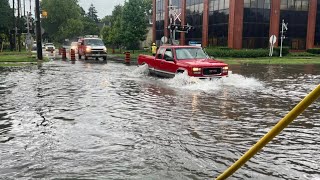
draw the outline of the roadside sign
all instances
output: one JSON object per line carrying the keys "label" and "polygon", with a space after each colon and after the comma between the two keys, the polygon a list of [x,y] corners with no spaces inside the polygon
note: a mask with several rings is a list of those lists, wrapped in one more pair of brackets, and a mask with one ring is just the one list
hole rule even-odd
{"label": "roadside sign", "polygon": [[26,37],[26,43],[27,45],[31,45],[33,42],[32,43],[32,38],[31,34],[27,34]]}
{"label": "roadside sign", "polygon": [[161,39],[161,42],[164,44],[168,42],[168,38],[165,36],[164,35]]}
{"label": "roadside sign", "polygon": [[201,47],[202,45],[200,42],[196,41],[189,41],[189,43],[187,43],[191,46],[196,46]]}
{"label": "roadside sign", "polygon": [[276,43],[277,39],[278,38],[274,35],[272,35],[269,40],[270,44],[274,45]]}
{"label": "roadside sign", "polygon": [[271,35],[269,40],[270,44],[270,48],[269,55],[271,58],[273,55],[274,44],[276,43],[277,39],[278,38],[274,35]]}

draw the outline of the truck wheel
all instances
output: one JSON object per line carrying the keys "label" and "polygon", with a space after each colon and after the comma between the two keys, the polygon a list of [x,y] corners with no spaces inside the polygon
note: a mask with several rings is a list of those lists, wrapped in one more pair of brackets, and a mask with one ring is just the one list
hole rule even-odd
{"label": "truck wheel", "polygon": [[103,61],[106,61],[107,59],[107,57],[105,55],[103,58]]}
{"label": "truck wheel", "polygon": [[88,60],[88,58],[89,57],[85,56],[85,60]]}
{"label": "truck wheel", "polygon": [[78,55],[78,58],[81,59],[81,55]]}

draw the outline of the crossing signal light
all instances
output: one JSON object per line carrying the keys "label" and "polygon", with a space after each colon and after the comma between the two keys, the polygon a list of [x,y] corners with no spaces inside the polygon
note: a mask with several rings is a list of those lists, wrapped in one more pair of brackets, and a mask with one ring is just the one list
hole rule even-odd
{"label": "crossing signal light", "polygon": [[184,25],[174,25],[172,24],[168,26],[168,29],[172,30],[176,30],[178,32],[188,32],[194,30],[194,27],[189,25],[190,24]]}
{"label": "crossing signal light", "polygon": [[48,14],[47,11],[44,10],[43,9],[41,14],[43,18],[47,18]]}
{"label": "crossing signal light", "polygon": [[181,26],[179,26],[177,30],[180,32],[188,32],[194,30],[194,27],[189,25],[188,23],[187,25]]}

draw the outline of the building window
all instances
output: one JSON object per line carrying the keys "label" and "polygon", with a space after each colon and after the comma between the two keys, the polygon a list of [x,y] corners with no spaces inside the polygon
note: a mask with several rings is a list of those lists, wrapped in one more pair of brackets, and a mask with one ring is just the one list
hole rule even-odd
{"label": "building window", "polygon": [[255,8],[266,9],[270,9],[270,0],[244,0],[244,8]]}
{"label": "building window", "polygon": [[164,5],[164,0],[156,0],[156,23],[155,21],[156,25],[156,38],[157,42],[160,42],[161,37],[165,36],[164,35],[164,16],[165,12]]}
{"label": "building window", "polygon": [[209,43],[208,41],[209,46],[227,46],[228,38],[228,31],[229,11],[229,0],[209,0],[209,20],[208,35]]}
{"label": "building window", "polygon": [[284,33],[287,38],[283,41],[284,46],[288,46],[292,49],[301,49],[301,50],[306,48],[307,22],[308,24],[308,12],[309,0],[281,0],[280,24],[280,26],[279,33],[281,30],[282,24],[281,24],[283,19],[287,24],[288,22],[288,31]]}
{"label": "building window", "polygon": [[245,0],[244,16],[243,21],[243,48],[264,48],[268,47],[269,35],[270,12],[270,0]]}
{"label": "building window", "polygon": [[317,11],[316,24],[315,39],[315,46],[316,46],[320,47],[320,0],[318,0],[317,3]]}
{"label": "building window", "polygon": [[309,1],[310,0],[281,0],[281,4],[280,9],[283,10],[287,10],[304,11],[308,11]]}
{"label": "building window", "polygon": [[187,0],[186,7],[186,23],[194,27],[194,30],[190,31],[185,35],[186,37],[186,44],[189,44],[189,41],[196,41],[199,43],[203,42],[202,41],[202,35],[203,17],[203,9],[204,5],[203,4],[203,0]]}

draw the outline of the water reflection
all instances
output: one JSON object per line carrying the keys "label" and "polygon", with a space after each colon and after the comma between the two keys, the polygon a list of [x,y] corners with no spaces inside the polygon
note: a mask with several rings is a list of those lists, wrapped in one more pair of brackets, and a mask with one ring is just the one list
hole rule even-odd
{"label": "water reflection", "polygon": [[[121,64],[79,61],[74,64],[64,61],[52,61],[41,66],[17,69],[0,69],[0,151],[1,155],[0,174],[11,179],[39,178],[44,179],[63,179],[71,177],[77,179],[97,178],[108,179],[212,179],[223,171],[244,153],[320,82],[320,67],[315,65],[297,66],[236,65],[230,67],[234,73],[230,78],[211,81],[194,81],[182,75],[173,79],[161,79],[148,76],[145,68],[138,68]],[[319,142],[320,124],[319,100],[317,101],[270,144],[234,175],[231,179],[308,179],[319,178],[320,146]]]}

